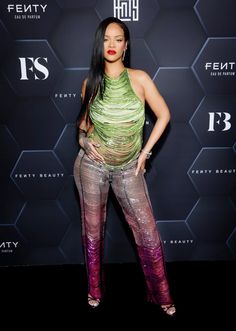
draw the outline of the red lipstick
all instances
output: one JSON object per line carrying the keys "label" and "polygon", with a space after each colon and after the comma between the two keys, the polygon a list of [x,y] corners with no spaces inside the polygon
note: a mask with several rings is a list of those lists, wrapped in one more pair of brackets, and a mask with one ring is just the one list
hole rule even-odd
{"label": "red lipstick", "polygon": [[114,50],[109,50],[106,52],[110,55],[115,55],[116,53],[116,51]]}

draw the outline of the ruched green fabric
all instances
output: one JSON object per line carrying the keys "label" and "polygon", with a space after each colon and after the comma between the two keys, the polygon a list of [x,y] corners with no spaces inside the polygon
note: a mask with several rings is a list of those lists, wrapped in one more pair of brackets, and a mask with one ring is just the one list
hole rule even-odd
{"label": "ruched green fabric", "polygon": [[93,139],[97,143],[101,146],[96,150],[104,157],[106,165],[118,168],[124,166],[135,159],[140,152],[143,140],[143,128],[145,117],[145,111],[143,102],[138,97],[135,93],[131,85],[129,77],[128,70],[125,68],[118,78],[112,78],[104,75],[105,90],[102,99],[99,92],[90,106],[90,119],[94,126],[94,130],[90,133],[89,137]]}

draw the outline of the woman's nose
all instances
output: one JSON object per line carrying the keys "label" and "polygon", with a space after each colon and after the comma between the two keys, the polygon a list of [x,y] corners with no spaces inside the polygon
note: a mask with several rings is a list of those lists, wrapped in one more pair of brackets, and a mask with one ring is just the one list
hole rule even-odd
{"label": "woman's nose", "polygon": [[109,45],[110,47],[114,47],[114,41],[112,40],[110,40]]}

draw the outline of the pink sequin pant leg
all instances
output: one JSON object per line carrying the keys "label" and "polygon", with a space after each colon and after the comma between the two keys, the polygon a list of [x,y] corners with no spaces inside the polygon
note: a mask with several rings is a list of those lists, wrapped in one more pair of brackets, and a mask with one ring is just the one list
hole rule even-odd
{"label": "pink sequin pant leg", "polygon": [[147,288],[147,297],[149,301],[158,304],[168,304],[173,302],[169,292],[169,287],[166,275],[162,246],[153,213],[149,197],[145,180],[143,175],[140,171],[139,176],[135,176],[136,161],[120,170],[109,170],[103,166],[92,161],[81,150],[74,164],[74,178],[79,192],[81,209],[83,242],[88,278],[88,290],[91,295],[96,298],[102,298],[102,267],[104,232],[104,227],[106,219],[106,207],[110,184],[119,202],[133,234],[145,279]]}

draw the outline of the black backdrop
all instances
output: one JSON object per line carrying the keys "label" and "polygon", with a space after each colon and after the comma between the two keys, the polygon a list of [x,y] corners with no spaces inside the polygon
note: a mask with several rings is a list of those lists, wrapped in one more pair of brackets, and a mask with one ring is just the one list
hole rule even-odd
{"label": "black backdrop", "polygon": [[[227,260],[236,258],[236,196],[235,192],[236,172],[235,144],[236,138],[236,28],[235,18],[236,5],[234,0],[78,0],[51,0],[43,1],[24,0],[0,1],[0,59],[1,63],[0,80],[1,113],[0,120],[0,144],[1,148],[0,167],[1,180],[0,231],[0,265],[56,264],[83,263],[81,240],[79,203],[72,172],[73,165],[78,149],[75,139],[75,119],[79,110],[81,86],[88,70],[94,32],[99,22],[107,16],[116,16],[125,21],[131,32],[131,66],[148,72],[167,102],[172,115],[171,123],[154,150],[154,155],[150,161],[146,177],[167,261],[188,260]],[[134,262],[136,257],[127,227],[112,192],[109,202],[105,246],[105,262]],[[145,128],[145,138],[149,134],[153,124],[153,118],[148,107]]]}

